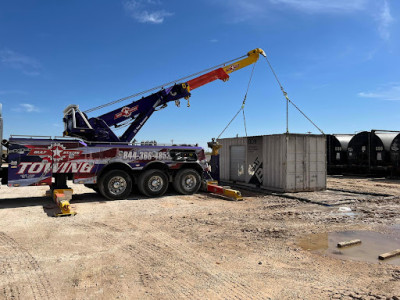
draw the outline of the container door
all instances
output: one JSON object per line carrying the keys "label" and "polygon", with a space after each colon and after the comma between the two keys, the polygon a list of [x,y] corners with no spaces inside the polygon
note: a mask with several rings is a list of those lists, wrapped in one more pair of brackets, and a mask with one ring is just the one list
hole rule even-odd
{"label": "container door", "polygon": [[305,161],[305,175],[304,190],[311,191],[321,190],[326,188],[326,144],[323,140],[323,137],[318,136],[305,136],[306,145],[305,152],[307,153]]}
{"label": "container door", "polygon": [[305,190],[307,178],[307,169],[306,144],[305,139],[306,138],[298,136],[300,137],[295,137],[295,189],[296,191],[301,190],[299,191]]}
{"label": "container door", "polygon": [[256,186],[262,185],[263,181],[263,139],[262,135],[257,137],[247,137],[247,155],[246,182],[248,183],[258,185]]}
{"label": "container door", "polygon": [[287,169],[286,186],[285,190],[293,192],[300,191],[304,191],[305,159],[305,150],[304,139],[302,136],[290,135],[289,134],[289,138],[287,150]]}
{"label": "container door", "polygon": [[230,149],[230,180],[232,181],[245,182],[245,148],[244,144],[239,146],[231,146]]}

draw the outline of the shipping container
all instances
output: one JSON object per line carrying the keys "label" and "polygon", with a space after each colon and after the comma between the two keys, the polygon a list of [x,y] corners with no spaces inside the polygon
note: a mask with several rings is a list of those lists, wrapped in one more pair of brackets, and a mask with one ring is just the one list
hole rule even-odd
{"label": "shipping container", "polygon": [[254,186],[274,191],[287,192],[313,191],[326,189],[326,141],[325,136],[321,135],[287,134],[271,135],[220,139],[218,141],[222,146],[220,153],[220,177],[222,181]]}

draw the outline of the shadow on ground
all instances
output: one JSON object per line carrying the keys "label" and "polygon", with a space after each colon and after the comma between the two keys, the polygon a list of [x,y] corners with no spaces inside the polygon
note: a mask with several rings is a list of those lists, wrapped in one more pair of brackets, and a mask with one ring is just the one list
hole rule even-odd
{"label": "shadow on ground", "polygon": [[[42,206],[44,211],[47,215],[52,217],[60,211],[58,207],[52,200],[49,196],[35,196],[33,197],[28,195],[25,197],[8,198],[0,199],[0,210],[7,209],[27,207]],[[115,201],[119,200],[110,200],[105,198],[101,195],[94,191],[84,193],[74,194],[70,202],[73,207],[74,204],[85,203],[106,203]],[[149,198],[140,194],[135,188],[129,197],[123,200],[140,200],[155,199],[153,198]],[[231,201],[231,199],[218,195],[214,194],[199,192],[199,195],[202,195],[211,198]],[[160,200],[164,197],[173,196],[183,196],[177,194],[171,186],[167,192]],[[257,195],[263,195],[250,191],[243,190],[243,197],[253,197]],[[207,198],[202,197],[203,200]]]}
{"label": "shadow on ground", "polygon": [[[55,213],[59,212],[58,206],[54,203],[50,197],[46,196],[26,196],[28,197],[8,198],[0,199],[0,210],[27,207],[42,206],[45,213],[50,216],[54,216]],[[112,200],[106,199],[100,195],[94,192],[90,193],[74,194],[71,201],[71,205],[81,203],[105,203],[114,201],[116,200]],[[132,194],[125,200],[136,200],[147,199],[140,195],[136,194]]]}

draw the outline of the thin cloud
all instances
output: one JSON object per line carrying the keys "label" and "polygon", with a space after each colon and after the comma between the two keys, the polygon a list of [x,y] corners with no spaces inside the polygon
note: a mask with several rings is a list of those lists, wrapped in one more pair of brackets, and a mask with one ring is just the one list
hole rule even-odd
{"label": "thin cloud", "polygon": [[240,22],[257,19],[258,18],[266,18],[266,17],[271,9],[278,10],[285,10],[290,9],[299,11],[303,13],[314,14],[319,14],[323,13],[328,14],[338,14],[358,12],[367,8],[367,3],[372,0],[289,0],[241,0],[229,1],[221,0],[217,1],[215,0],[212,2],[217,2],[222,6],[229,10],[229,20],[233,22]]}
{"label": "thin cloud", "polygon": [[0,95],[7,95],[12,94],[23,95],[27,95],[28,93],[24,91],[16,90],[0,90]]}
{"label": "thin cloud", "polygon": [[39,112],[40,110],[35,105],[26,103],[22,103],[24,104],[21,104],[17,107],[13,109],[13,111],[20,112],[32,113],[33,112]]}
{"label": "thin cloud", "polygon": [[385,40],[389,40],[390,36],[390,30],[389,32],[390,25],[394,22],[394,18],[392,17],[390,8],[389,3],[387,0],[385,0],[381,9],[381,11],[377,18],[378,24],[378,30],[381,37]]}
{"label": "thin cloud", "polygon": [[380,100],[396,101],[400,101],[400,83],[390,83],[379,87],[377,90],[373,91],[363,92],[358,93],[358,96],[364,98],[370,98]]}
{"label": "thin cloud", "polygon": [[296,11],[303,14],[316,15],[322,14],[339,15],[349,15],[362,13],[368,16],[376,22],[377,30],[381,38],[388,41],[390,37],[390,27],[395,20],[391,13],[389,0],[298,0],[234,0],[230,1],[222,0],[213,0],[212,3],[216,3],[228,11],[227,17],[229,22],[236,23],[253,21],[261,19],[272,19],[278,10],[283,13],[289,10]]}
{"label": "thin cloud", "polygon": [[270,3],[277,5],[286,6],[308,13],[345,13],[357,11],[364,9],[367,1],[365,0],[310,0],[269,0]]}
{"label": "thin cloud", "polygon": [[213,38],[215,39],[210,39],[209,42],[214,43],[216,43],[220,40]]}
{"label": "thin cloud", "polygon": [[161,1],[149,0],[132,0],[126,1],[123,5],[125,10],[132,18],[141,23],[160,24],[164,22],[165,18],[173,15],[173,13],[163,10],[156,10],[150,8],[161,5]]}
{"label": "thin cloud", "polygon": [[0,50],[0,61],[3,65],[14,69],[19,70],[24,74],[30,76],[36,76],[40,75],[40,72],[42,68],[41,64],[35,59],[27,56],[8,49]]}

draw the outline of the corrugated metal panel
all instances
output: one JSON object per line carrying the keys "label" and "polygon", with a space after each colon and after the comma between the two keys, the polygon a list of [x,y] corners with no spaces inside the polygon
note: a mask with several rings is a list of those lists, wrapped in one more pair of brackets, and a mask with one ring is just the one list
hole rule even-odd
{"label": "corrugated metal panel", "polygon": [[220,180],[225,181],[230,181],[230,146],[233,145],[247,145],[247,139],[245,138],[231,138],[227,139],[219,139],[218,141],[222,146],[219,152],[220,160]]}
{"label": "corrugated metal panel", "polygon": [[306,147],[307,159],[305,160],[306,172],[305,190],[311,190],[326,189],[326,143],[321,139],[316,136],[311,136],[309,137],[305,137],[308,142]]}
{"label": "corrugated metal panel", "polygon": [[290,191],[305,190],[305,145],[306,147],[303,137],[299,136],[288,136],[288,140],[287,159],[287,175],[285,191]]}
{"label": "corrugated metal panel", "polygon": [[245,175],[246,157],[246,150],[244,145],[233,145],[231,146],[230,147],[230,180],[232,181],[245,182],[245,178],[246,174]]}
{"label": "corrugated metal panel", "polygon": [[[243,138],[223,139],[218,141],[222,144],[220,160],[221,180],[229,181],[233,180],[230,175],[230,153],[232,146],[245,145],[246,149],[245,170],[246,174],[245,179],[245,183],[263,187],[267,189],[288,192],[321,190],[326,188],[326,146],[325,137],[320,135],[283,134],[281,135],[271,135]],[[235,168],[234,172],[239,171]]]}
{"label": "corrugated metal panel", "polygon": [[285,161],[286,161],[286,140],[280,135],[272,135],[268,136],[263,136],[263,153],[264,169],[263,182],[262,186],[268,188],[280,190],[283,189],[286,184],[286,173],[287,173]]}

